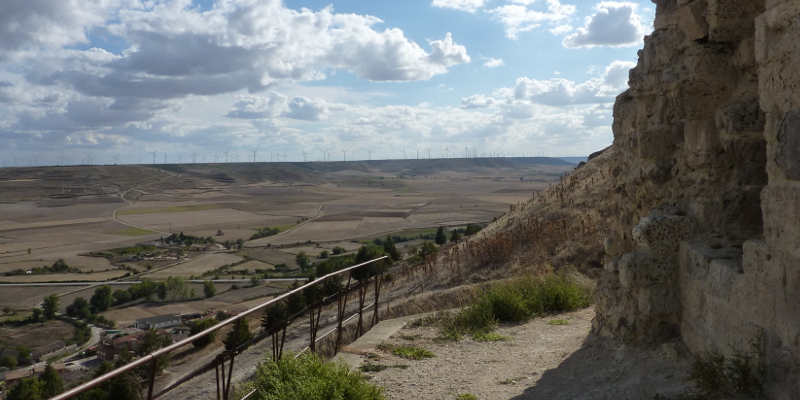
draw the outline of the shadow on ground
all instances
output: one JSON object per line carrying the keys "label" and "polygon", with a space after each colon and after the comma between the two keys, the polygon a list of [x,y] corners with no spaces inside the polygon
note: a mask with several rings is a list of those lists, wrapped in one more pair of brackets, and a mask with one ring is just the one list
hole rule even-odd
{"label": "shadow on ground", "polygon": [[684,353],[679,345],[667,345],[652,349],[641,348],[622,344],[590,335],[580,349],[570,355],[556,368],[544,372],[535,385],[527,389],[522,395],[516,396],[511,400],[568,399],[603,399],[626,400],[653,399],[660,395],[670,397],[686,391],[688,387],[684,381],[690,365],[685,357],[678,355]]}

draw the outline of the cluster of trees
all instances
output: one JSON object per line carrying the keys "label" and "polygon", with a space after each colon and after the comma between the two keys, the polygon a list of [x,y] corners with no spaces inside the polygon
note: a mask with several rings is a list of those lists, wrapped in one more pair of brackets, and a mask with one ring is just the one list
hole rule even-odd
{"label": "cluster of trees", "polygon": [[182,231],[178,234],[172,234],[165,238],[161,238],[161,242],[167,244],[177,244],[183,246],[190,246],[193,244],[215,244],[216,240],[212,236],[206,237],[198,237],[190,235],[185,235]]}
{"label": "cluster of trees", "polygon": [[[62,259],[59,259],[50,266],[35,267],[30,270],[30,273],[35,275],[57,273],[78,273],[82,272],[77,268],[71,267]],[[25,275],[29,273],[25,270],[21,269],[15,269],[4,273],[5,276]]]}
{"label": "cluster of trees", "polygon": [[115,322],[99,314],[99,313],[108,309],[111,305],[112,294],[111,289],[108,285],[104,285],[96,289],[95,293],[88,302],[84,297],[76,297],[71,304],[66,307],[66,313],[68,316],[80,319],[90,323],[108,327],[115,327]]}
{"label": "cluster of trees", "polygon": [[64,384],[61,378],[51,365],[48,365],[39,377],[35,377],[22,379],[19,383],[15,385],[8,391],[7,400],[31,400],[46,399],[58,395],[64,391]]}
{"label": "cluster of trees", "polygon": [[275,227],[264,227],[266,228],[258,229],[257,232],[252,235],[249,240],[254,240],[260,238],[271,236],[278,234],[280,231],[280,229]]}
{"label": "cluster of trees", "polygon": [[[470,223],[464,228],[458,228],[450,231],[449,239],[451,242],[455,242],[459,240],[464,236],[469,236],[473,235],[483,229],[482,225]],[[438,245],[442,245],[448,242],[448,236],[447,231],[442,225],[437,230],[435,237],[435,243]]]}
{"label": "cluster of trees", "polygon": [[234,241],[230,240],[225,240],[227,241],[222,242],[222,244],[226,249],[231,250],[231,249],[242,250],[245,241],[243,239],[239,238]]}

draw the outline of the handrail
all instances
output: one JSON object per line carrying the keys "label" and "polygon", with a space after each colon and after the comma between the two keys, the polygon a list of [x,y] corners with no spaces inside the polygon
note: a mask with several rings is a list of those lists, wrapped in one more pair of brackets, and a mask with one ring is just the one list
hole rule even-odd
{"label": "handrail", "polygon": [[289,291],[266,302],[242,312],[235,316],[227,319],[214,326],[178,342],[157,350],[129,363],[53,397],[49,400],[61,400],[68,399],[109,380],[123,374],[149,362],[154,362],[158,357],[189,344],[195,340],[210,334],[236,322],[248,315],[280,301],[290,296],[316,284],[323,282],[328,278],[339,275],[369,264],[378,261],[388,258],[388,256],[384,256],[328,274],[304,285]]}

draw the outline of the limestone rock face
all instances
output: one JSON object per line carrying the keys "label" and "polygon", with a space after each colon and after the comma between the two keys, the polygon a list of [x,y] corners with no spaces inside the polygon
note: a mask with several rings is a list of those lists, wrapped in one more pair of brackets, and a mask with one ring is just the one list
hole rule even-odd
{"label": "limestone rock face", "polygon": [[596,333],[628,340],[656,343],[681,338],[693,352],[717,350],[725,354],[755,351],[767,367],[769,398],[800,399],[800,0],[657,0],[655,31],[647,37],[636,67],[630,71],[629,90],[618,96],[614,108],[614,145],[617,157],[611,168],[614,185],[613,196],[619,215],[606,242],[606,267],[597,291],[597,316],[592,326]]}

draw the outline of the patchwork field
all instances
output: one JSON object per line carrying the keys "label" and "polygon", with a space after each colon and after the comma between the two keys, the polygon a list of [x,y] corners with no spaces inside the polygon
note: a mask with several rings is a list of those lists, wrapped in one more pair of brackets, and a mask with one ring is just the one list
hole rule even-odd
{"label": "patchwork field", "polygon": [[[119,278],[126,273],[102,258],[85,257],[81,254],[140,244],[166,235],[148,230],[215,238],[218,242],[244,240],[245,251],[239,255],[214,254],[151,273],[150,278],[161,279],[171,276],[188,277],[243,260],[244,253],[253,259],[240,269],[267,269],[282,262],[294,267],[294,254],[304,250],[311,258],[338,245],[352,252],[361,245],[352,241],[421,229],[489,222],[508,210],[509,205],[528,199],[535,191],[545,189],[575,166],[556,159],[465,159],[308,163],[242,163],[139,166],[0,169],[0,241],[0,273],[49,265],[61,258],[82,273],[2,276],[0,280],[11,282],[41,282],[63,280],[100,281]],[[29,306],[48,293],[33,287],[18,298],[0,295],[0,306]],[[288,225],[292,227],[276,235],[248,241],[257,229]],[[170,264],[161,261],[156,268]]]}

